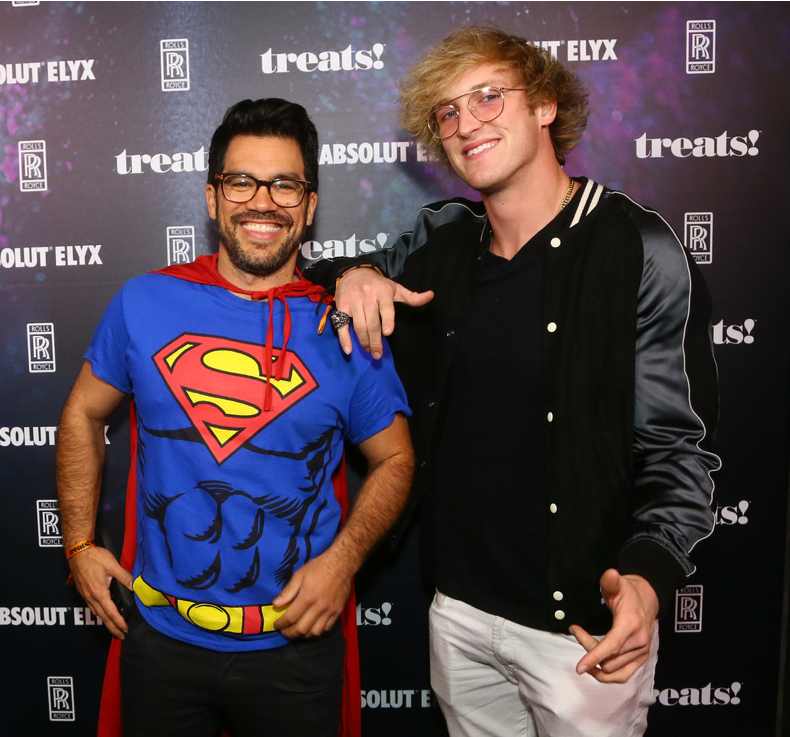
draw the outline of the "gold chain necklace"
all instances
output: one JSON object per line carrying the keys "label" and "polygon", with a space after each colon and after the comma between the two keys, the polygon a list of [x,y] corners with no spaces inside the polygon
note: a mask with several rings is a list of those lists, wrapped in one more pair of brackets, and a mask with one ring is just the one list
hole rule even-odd
{"label": "gold chain necklace", "polygon": [[568,203],[571,197],[573,190],[575,182],[571,178],[570,184],[566,192],[563,200],[560,206],[557,214],[560,214],[564,209]]}

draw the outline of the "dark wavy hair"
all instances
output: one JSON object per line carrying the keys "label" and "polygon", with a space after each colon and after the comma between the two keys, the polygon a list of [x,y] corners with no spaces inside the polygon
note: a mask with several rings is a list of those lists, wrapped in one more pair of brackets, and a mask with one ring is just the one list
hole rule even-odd
{"label": "dark wavy hair", "polygon": [[207,180],[210,185],[216,185],[215,176],[222,172],[228,147],[233,138],[244,135],[267,136],[293,140],[298,144],[303,158],[306,179],[311,182],[311,191],[318,191],[318,134],[304,107],[298,104],[277,98],[265,98],[253,101],[249,99],[237,103],[227,110],[222,123],[213,134],[209,150]]}

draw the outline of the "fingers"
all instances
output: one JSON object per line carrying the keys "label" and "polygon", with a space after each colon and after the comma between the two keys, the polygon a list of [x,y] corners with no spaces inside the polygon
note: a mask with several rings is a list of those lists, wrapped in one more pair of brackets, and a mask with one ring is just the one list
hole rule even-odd
{"label": "fingers", "polygon": [[114,603],[111,600],[104,604],[103,612],[99,613],[94,612],[102,621],[111,634],[121,640],[125,639],[125,636],[128,632],[128,626],[125,620],[121,615]]}
{"label": "fingers", "polygon": [[353,349],[349,328],[348,326],[344,326],[338,329],[338,337],[342,350],[346,355],[350,355]]}
{"label": "fingers", "polygon": [[380,306],[381,333],[385,336],[391,335],[395,326],[395,309],[393,303],[385,303]]}
{"label": "fingers", "polygon": [[299,592],[301,585],[301,569],[294,574],[290,580],[273,601],[273,606],[277,608],[289,606],[294,600]]}
{"label": "fingers", "polygon": [[434,298],[434,292],[430,290],[423,292],[414,292],[405,288],[400,285],[396,285],[394,301],[406,304],[415,307],[423,306],[429,302]]}
{"label": "fingers", "polygon": [[131,589],[132,577],[106,549],[97,547],[85,551],[71,559],[70,565],[75,585],[95,616],[101,620],[113,636],[123,640],[128,627],[126,622],[111,599],[109,588],[112,579],[116,578],[124,585]]}
{"label": "fingers", "polygon": [[[380,309],[386,309],[387,301],[372,300],[359,305],[354,315],[354,328],[363,348],[378,360],[383,354]],[[391,299],[389,305],[391,310]]]}
{"label": "fingers", "polygon": [[571,633],[584,648],[588,653],[596,647],[599,643],[599,641],[588,633],[581,627],[577,625],[573,625],[569,628]]}
{"label": "fingers", "polygon": [[588,675],[594,678],[601,683],[626,683],[646,661],[646,659],[638,661],[632,661],[622,668],[610,673],[601,668],[595,668],[588,672]]}
{"label": "fingers", "polygon": [[114,576],[121,584],[125,586],[128,590],[133,591],[133,577],[131,573],[119,565],[119,570],[118,574]]}
{"label": "fingers", "polygon": [[605,571],[600,580],[600,586],[602,595],[611,608],[611,600],[617,596],[621,592],[622,580],[618,570],[609,568]]}
{"label": "fingers", "polygon": [[621,653],[624,643],[618,639],[611,632],[587,652],[587,654],[578,662],[576,670],[578,674],[582,674],[590,671],[603,663],[608,659]]}
{"label": "fingers", "polygon": [[293,577],[274,601],[274,606],[288,606],[288,610],[275,622],[274,626],[280,633],[289,638],[317,636],[331,628],[344,608],[350,587],[350,578],[340,580],[332,573],[331,566],[327,567],[325,553],[295,572]]}
{"label": "fingers", "polygon": [[83,597],[96,618],[101,620],[111,634],[119,639],[123,640],[128,631],[128,627],[126,622],[111,599],[109,593],[108,582],[107,587],[98,589],[85,589],[83,593]]}
{"label": "fingers", "polygon": [[319,636],[332,627],[339,616],[317,607],[312,607],[300,613],[291,610],[295,607],[290,607],[287,613],[275,622],[275,627],[281,634],[290,639]]}
{"label": "fingers", "polygon": [[[296,598],[283,615],[275,621],[274,626],[282,635],[291,639],[296,638],[318,636],[332,627],[340,613],[317,601],[310,603]],[[275,607],[282,605],[275,603]]]}
{"label": "fingers", "polygon": [[570,628],[572,633],[588,653],[577,663],[576,672],[581,675],[586,673],[602,683],[624,683],[648,660],[650,649],[650,644],[633,646],[632,640],[638,642],[638,638],[625,638],[613,629],[600,642],[579,626],[574,625]]}
{"label": "fingers", "polygon": [[[398,285],[382,276],[373,269],[355,269],[344,274],[337,285],[335,301],[338,309],[351,317],[360,345],[377,360],[383,355],[383,345],[382,336],[391,335],[395,327],[395,315],[394,302],[400,302],[413,306],[421,306],[433,299],[434,294],[430,291],[421,293],[413,292]],[[346,329],[340,329],[338,333],[342,349],[348,355],[352,350],[350,335]]]}
{"label": "fingers", "polygon": [[[578,625],[572,625],[570,629],[571,633],[588,652],[578,663],[576,669],[577,673],[581,674],[589,672],[614,657],[620,656],[626,640],[613,628],[603,639],[599,640],[588,633]],[[624,655],[628,660],[631,658]]]}

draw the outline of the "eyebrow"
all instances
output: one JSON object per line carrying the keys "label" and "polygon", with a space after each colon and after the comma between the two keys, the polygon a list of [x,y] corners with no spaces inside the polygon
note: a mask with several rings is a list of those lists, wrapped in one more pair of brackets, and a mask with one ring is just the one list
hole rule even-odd
{"label": "eyebrow", "polygon": [[483,88],[490,87],[500,87],[498,86],[507,87],[506,83],[501,85],[487,81],[473,85],[468,91],[455,96],[440,102],[436,105],[435,105],[433,109],[437,109],[444,106],[461,97]]}
{"label": "eyebrow", "polygon": [[[303,181],[307,181],[304,175],[300,175],[295,172],[281,172],[264,181],[273,181],[279,179],[291,179]],[[230,174],[243,175],[263,180],[262,178],[256,176],[249,171],[241,170],[236,171],[229,171],[224,174]]]}

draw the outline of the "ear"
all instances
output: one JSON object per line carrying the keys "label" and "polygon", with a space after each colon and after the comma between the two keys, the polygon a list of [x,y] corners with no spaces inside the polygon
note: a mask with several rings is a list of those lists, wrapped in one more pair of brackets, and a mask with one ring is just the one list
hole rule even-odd
{"label": "ear", "polygon": [[314,215],[317,205],[318,198],[316,193],[311,190],[308,194],[308,203],[306,217],[306,225],[308,226],[312,225]]}
{"label": "ear", "polygon": [[207,183],[205,192],[209,218],[216,220],[217,218],[217,192],[215,187]]}
{"label": "ear", "polygon": [[537,112],[540,119],[541,126],[548,126],[555,121],[557,111],[557,105],[556,101],[546,101],[538,106]]}

